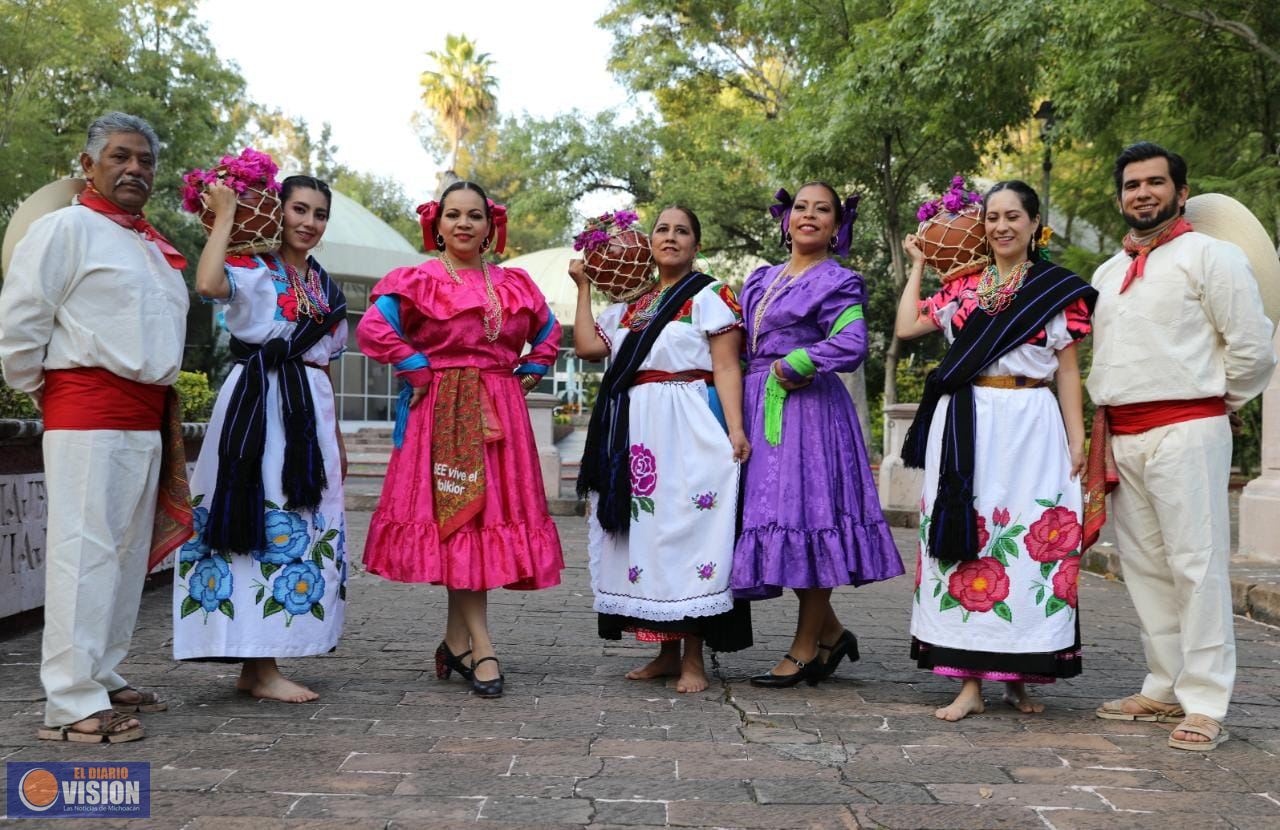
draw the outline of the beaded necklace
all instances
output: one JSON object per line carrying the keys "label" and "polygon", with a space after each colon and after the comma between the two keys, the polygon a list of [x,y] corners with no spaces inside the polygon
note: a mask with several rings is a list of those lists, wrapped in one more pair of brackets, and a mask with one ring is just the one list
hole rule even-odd
{"label": "beaded necklace", "polygon": [[983,271],[976,288],[977,302],[980,308],[990,315],[995,315],[1007,308],[1017,295],[1032,265],[1031,261],[1024,261],[1012,269],[1007,276],[1002,279],[996,264],[988,265]]}
{"label": "beaded necklace", "polygon": [[754,311],[751,344],[751,352],[756,353],[763,318],[770,304],[785,285],[789,285],[797,279],[805,274],[815,265],[820,263],[814,262],[798,273],[794,274],[788,274],[785,267],[769,286]]}
{"label": "beaded necklace", "polygon": [[294,297],[298,313],[309,317],[318,323],[323,321],[330,311],[318,272],[308,263],[305,276],[300,276],[294,267],[280,257],[280,261],[285,273],[283,277],[273,270],[272,279],[286,284],[288,292]]}
{"label": "beaded necklace", "polygon": [[[486,340],[490,342],[496,341],[500,335],[503,322],[503,310],[494,288],[487,262],[481,259],[481,268],[486,287],[487,305],[482,321]],[[449,275],[455,283],[460,285],[464,283],[447,255],[442,253],[440,259]]]}

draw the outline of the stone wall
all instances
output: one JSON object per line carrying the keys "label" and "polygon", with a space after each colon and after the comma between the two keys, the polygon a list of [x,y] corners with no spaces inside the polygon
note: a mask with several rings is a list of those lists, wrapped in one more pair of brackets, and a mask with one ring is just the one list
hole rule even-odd
{"label": "stone wall", "polygon": [[[0,619],[43,606],[44,595],[47,513],[47,506],[41,442],[43,427],[40,421],[0,419]],[[206,430],[206,424],[184,424],[184,432],[189,472],[193,465]],[[172,567],[168,562],[159,567]]]}

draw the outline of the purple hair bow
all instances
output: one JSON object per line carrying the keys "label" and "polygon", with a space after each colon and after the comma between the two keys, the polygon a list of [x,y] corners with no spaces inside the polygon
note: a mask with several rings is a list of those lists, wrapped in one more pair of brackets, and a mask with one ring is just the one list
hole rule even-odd
{"label": "purple hair bow", "polygon": [[[837,256],[848,257],[852,236],[852,226],[857,217],[857,209],[860,199],[860,194],[854,194],[844,200],[841,223],[835,235],[831,249]],[[775,203],[769,207],[770,215],[780,221],[780,243],[785,247],[787,243],[787,233],[792,205],[794,200],[785,188],[781,188],[774,194]]]}

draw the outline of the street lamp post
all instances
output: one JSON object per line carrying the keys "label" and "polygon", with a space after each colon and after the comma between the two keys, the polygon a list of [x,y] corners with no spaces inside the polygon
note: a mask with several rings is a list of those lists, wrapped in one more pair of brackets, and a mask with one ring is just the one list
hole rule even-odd
{"label": "street lamp post", "polygon": [[1055,125],[1055,113],[1052,100],[1046,99],[1040,105],[1033,117],[1040,121],[1041,125],[1040,136],[1044,144],[1043,174],[1041,198],[1041,213],[1043,221],[1047,224],[1049,220],[1050,196],[1050,185],[1052,165],[1052,132]]}

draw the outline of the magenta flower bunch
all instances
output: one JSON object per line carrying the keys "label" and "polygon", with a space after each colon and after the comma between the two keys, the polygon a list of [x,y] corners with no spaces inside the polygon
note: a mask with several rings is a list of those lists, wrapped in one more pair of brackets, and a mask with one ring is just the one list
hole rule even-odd
{"label": "magenta flower bunch", "polygon": [[590,252],[606,245],[613,234],[627,230],[639,220],[638,214],[630,210],[621,210],[613,212],[607,212],[589,220],[585,228],[575,237],[573,246],[575,251]]}
{"label": "magenta flower bunch", "polygon": [[966,189],[965,177],[957,175],[951,180],[950,189],[940,197],[926,201],[919,206],[916,214],[919,221],[923,222],[928,220],[943,211],[954,214],[960,212],[970,205],[980,203],[982,199],[981,192]]}
{"label": "magenta flower bunch", "polygon": [[196,168],[183,175],[182,206],[187,212],[198,213],[204,208],[199,197],[204,187],[220,181],[242,195],[250,189],[279,192],[281,188],[275,177],[280,170],[270,155],[250,148],[246,148],[237,156],[226,155],[214,166],[207,170]]}

